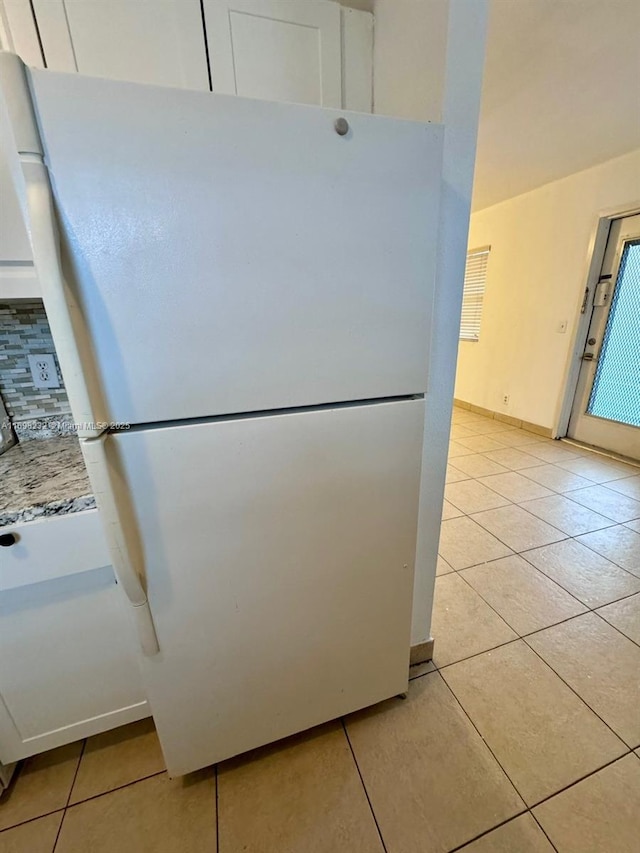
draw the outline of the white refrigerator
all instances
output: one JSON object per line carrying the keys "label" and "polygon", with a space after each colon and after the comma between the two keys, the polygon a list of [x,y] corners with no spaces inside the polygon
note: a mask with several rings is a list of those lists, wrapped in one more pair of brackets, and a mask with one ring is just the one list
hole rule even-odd
{"label": "white refrigerator", "polygon": [[169,772],[180,775],[398,694],[407,689],[414,565],[441,176],[442,127],[362,114],[29,70],[13,55],[2,56],[3,126],[20,158],[15,173],[54,339],[117,575],[138,626],[143,679]]}

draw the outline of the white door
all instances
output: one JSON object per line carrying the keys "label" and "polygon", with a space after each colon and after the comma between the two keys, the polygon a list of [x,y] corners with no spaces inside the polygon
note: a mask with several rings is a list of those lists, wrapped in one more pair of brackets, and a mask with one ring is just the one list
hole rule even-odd
{"label": "white door", "polygon": [[7,763],[149,716],[151,712],[148,706],[136,657],[136,640],[124,596],[118,587],[111,566],[24,585],[17,576],[13,587],[0,589],[0,762]]}
{"label": "white door", "polygon": [[636,459],[640,459],[640,214],[613,221],[611,227],[599,282],[593,295],[592,316],[568,432],[569,436],[577,440]]}
{"label": "white door", "polygon": [[59,71],[76,71],[89,75],[192,89],[210,89],[200,0],[34,0],[33,4],[47,67]]}
{"label": "white door", "polygon": [[339,4],[321,0],[209,0],[203,0],[211,65],[212,87],[214,92],[281,101],[294,102],[340,108],[342,104],[341,24]]}
{"label": "white door", "polygon": [[124,432],[105,439],[109,459],[129,493],[142,550],[142,565],[160,648],[159,654],[141,659],[145,684],[170,775],[180,775],[405,691],[407,682],[424,400],[409,400]]}
{"label": "white door", "polygon": [[70,281],[82,308],[106,404],[103,412],[96,403],[96,420],[138,423],[423,393],[427,386],[440,185],[442,127],[348,112],[351,131],[343,137],[333,127],[339,111],[41,72],[32,72],[37,106],[64,239],[72,254]]}

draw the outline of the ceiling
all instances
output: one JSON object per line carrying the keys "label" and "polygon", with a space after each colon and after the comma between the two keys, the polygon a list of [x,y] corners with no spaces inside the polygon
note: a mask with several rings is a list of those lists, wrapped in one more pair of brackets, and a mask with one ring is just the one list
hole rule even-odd
{"label": "ceiling", "polygon": [[480,120],[473,207],[478,210],[640,147],[640,0],[491,0],[486,62]]}

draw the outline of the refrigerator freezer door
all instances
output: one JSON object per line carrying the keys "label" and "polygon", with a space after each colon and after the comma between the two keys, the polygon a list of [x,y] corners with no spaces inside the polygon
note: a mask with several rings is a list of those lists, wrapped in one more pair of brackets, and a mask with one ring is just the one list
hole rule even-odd
{"label": "refrigerator freezer door", "polygon": [[133,431],[108,437],[119,476],[135,496],[135,520],[140,534],[149,599],[159,640],[160,654],[142,659],[143,678],[170,774],[177,776],[406,691],[424,400],[409,400]]}
{"label": "refrigerator freezer door", "polygon": [[67,277],[93,345],[108,421],[139,423],[422,393],[426,388],[440,185],[442,127],[348,112],[349,133],[339,136],[333,124],[344,113],[320,108],[169,89],[32,70],[33,93],[59,217]]}

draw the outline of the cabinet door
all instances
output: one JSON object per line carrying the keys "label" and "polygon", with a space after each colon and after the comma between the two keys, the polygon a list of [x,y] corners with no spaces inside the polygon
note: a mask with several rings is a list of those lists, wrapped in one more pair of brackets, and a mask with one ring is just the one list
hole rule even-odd
{"label": "cabinet door", "polygon": [[[32,260],[31,248],[26,228],[14,186],[12,172],[20,169],[18,156],[11,140],[11,135],[3,132],[0,139],[0,300],[19,298],[40,298],[39,287]],[[42,57],[29,0],[0,0],[0,49],[17,53],[28,66],[43,68]]]}
{"label": "cabinet door", "polygon": [[61,71],[76,71],[88,75],[193,89],[209,89],[205,41],[199,0],[34,0],[34,8],[48,68]]}
{"label": "cabinet door", "polygon": [[2,133],[0,140],[0,300],[19,298],[39,298],[39,287],[32,259],[32,252],[28,234],[15,187],[15,180],[21,178],[19,158],[12,141],[11,134]]}
{"label": "cabinet door", "polygon": [[211,65],[213,92],[265,99],[318,105],[342,108],[341,26],[339,4],[321,0],[203,0]]}
{"label": "cabinet door", "polygon": [[42,54],[31,7],[30,0],[0,0],[0,45],[1,49],[13,52],[19,55],[26,64],[32,67],[43,68]]}
{"label": "cabinet door", "polygon": [[150,715],[135,654],[135,642],[124,597],[116,584],[112,567],[97,569],[2,591],[0,597],[0,760],[4,764]]}
{"label": "cabinet door", "polygon": [[343,108],[368,113],[372,113],[373,89],[373,44],[374,22],[372,13],[349,8],[341,8],[342,24],[342,40]]}

